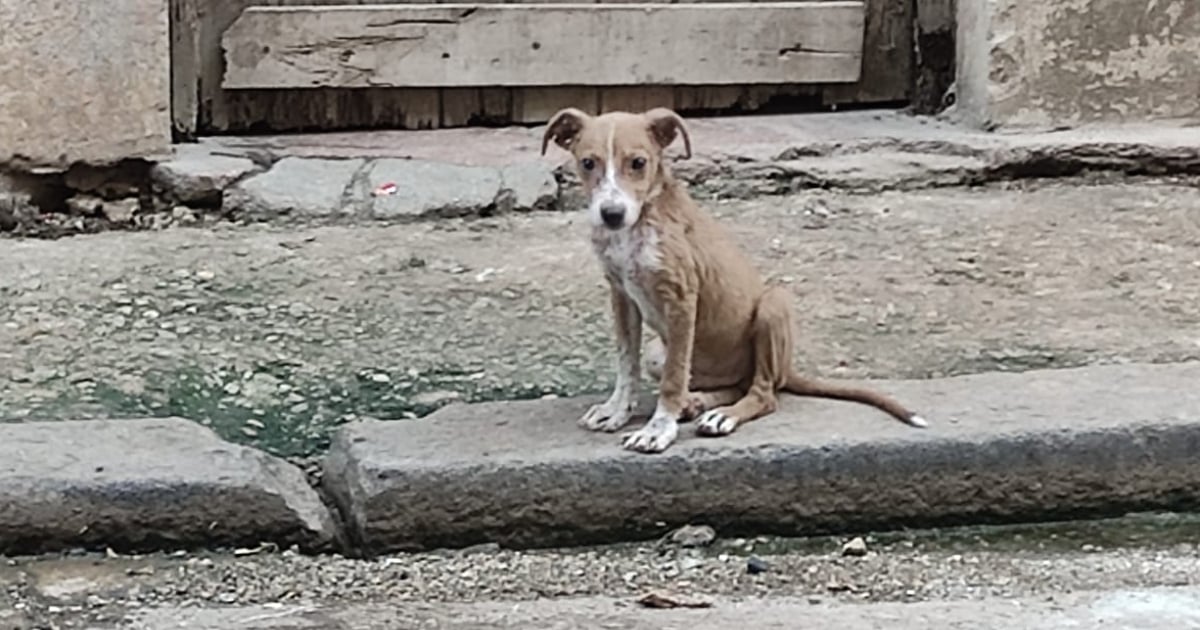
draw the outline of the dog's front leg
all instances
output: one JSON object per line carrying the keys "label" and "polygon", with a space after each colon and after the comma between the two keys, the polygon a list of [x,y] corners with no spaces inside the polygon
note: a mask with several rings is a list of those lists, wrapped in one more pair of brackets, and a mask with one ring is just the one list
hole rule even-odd
{"label": "dog's front leg", "polygon": [[618,288],[610,282],[610,296],[615,328],[617,350],[616,383],[607,402],[591,407],[578,424],[592,431],[614,432],[624,427],[630,421],[635,401],[635,391],[638,385],[641,357],[641,336],[642,317],[636,305]]}
{"label": "dog's front leg", "polygon": [[660,383],[658,401],[653,415],[642,429],[627,435],[622,443],[626,449],[648,453],[664,452],[674,441],[678,433],[678,421],[684,412],[688,399],[696,319],[696,296],[694,292],[684,292],[677,299],[663,300],[664,318],[666,324],[665,357]]}

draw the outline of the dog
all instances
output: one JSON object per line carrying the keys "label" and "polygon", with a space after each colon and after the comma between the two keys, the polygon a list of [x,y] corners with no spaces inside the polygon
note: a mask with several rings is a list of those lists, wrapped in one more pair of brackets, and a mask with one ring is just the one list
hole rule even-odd
{"label": "dog", "polygon": [[[573,154],[576,171],[586,192],[591,244],[602,265],[608,283],[617,350],[616,383],[607,400],[588,409],[578,424],[592,431],[618,432],[631,421],[641,369],[660,383],[655,410],[644,427],[623,436],[623,448],[644,453],[662,453],[677,439],[680,420],[694,420],[700,436],[726,436],[745,424],[777,410],[779,392],[852,401],[869,404],[914,427],[925,428],[929,423],[891,398],[868,389],[822,382],[801,376],[792,366],[793,328],[789,294],[779,287],[768,287],[751,262],[721,225],[697,206],[682,183],[674,178],[663,152],[682,137],[685,159],[691,156],[691,140],[684,120],[671,109],[657,108],[640,113],[612,112],[594,117],[574,107],[556,112],[543,133],[541,152],[544,156],[551,141]],[[643,323],[658,336],[642,352]]]}

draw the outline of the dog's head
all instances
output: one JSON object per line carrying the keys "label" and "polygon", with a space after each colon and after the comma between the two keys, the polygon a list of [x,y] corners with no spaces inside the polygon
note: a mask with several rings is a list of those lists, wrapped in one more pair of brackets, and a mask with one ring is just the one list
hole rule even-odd
{"label": "dog's head", "polygon": [[567,108],[555,114],[547,126],[542,143],[543,155],[551,140],[573,154],[577,171],[589,200],[588,215],[594,225],[619,230],[636,224],[641,215],[644,204],[660,193],[668,171],[664,159],[664,151],[679,135],[683,137],[686,158],[691,156],[690,138],[682,117],[669,109],[657,108],[640,114],[613,112],[594,117],[574,108]]}

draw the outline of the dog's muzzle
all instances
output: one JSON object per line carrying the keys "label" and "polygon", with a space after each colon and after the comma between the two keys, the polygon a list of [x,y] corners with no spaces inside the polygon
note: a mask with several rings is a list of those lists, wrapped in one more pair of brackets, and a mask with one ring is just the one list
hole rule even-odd
{"label": "dog's muzzle", "polygon": [[625,216],[625,211],[623,207],[617,204],[605,204],[600,207],[600,217],[604,224],[611,229],[616,229],[622,226]]}

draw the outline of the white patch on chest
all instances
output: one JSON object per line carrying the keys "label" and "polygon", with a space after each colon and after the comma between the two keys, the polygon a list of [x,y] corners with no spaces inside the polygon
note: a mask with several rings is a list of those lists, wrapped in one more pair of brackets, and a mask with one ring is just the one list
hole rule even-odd
{"label": "white patch on chest", "polygon": [[598,228],[593,232],[592,243],[595,251],[604,268],[605,272],[614,283],[638,308],[645,323],[660,336],[665,335],[665,323],[657,297],[653,291],[654,274],[661,269],[662,259],[659,235],[653,230],[642,226],[627,230],[612,231],[605,228]]}

